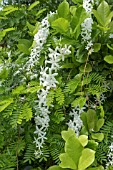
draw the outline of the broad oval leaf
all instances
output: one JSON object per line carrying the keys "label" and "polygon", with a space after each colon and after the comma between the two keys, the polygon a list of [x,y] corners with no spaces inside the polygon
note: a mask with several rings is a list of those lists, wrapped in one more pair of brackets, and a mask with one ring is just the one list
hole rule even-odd
{"label": "broad oval leaf", "polygon": [[65,168],[77,169],[77,166],[74,161],[67,153],[62,153],[64,154],[60,154],[59,159],[60,157],[61,163],[59,165],[60,167]]}
{"label": "broad oval leaf", "polygon": [[78,166],[78,170],[84,170],[88,167],[94,162],[95,156],[95,151],[92,150],[88,148],[87,148],[83,150],[82,153],[81,157],[80,157]]}
{"label": "broad oval leaf", "polygon": [[111,55],[106,55],[104,58],[105,61],[110,64],[113,64],[113,56]]}
{"label": "broad oval leaf", "polygon": [[79,67],[79,70],[82,72],[91,72],[92,70],[92,66],[88,63],[87,65],[83,64]]}
{"label": "broad oval leaf", "polygon": [[102,133],[92,133],[91,135],[93,139],[97,139],[100,143],[104,138],[104,134]]}

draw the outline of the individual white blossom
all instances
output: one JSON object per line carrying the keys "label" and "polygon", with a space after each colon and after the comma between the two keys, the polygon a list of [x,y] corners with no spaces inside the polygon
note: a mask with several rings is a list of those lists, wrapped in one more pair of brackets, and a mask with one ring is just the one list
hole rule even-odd
{"label": "individual white blossom", "polygon": [[109,147],[109,150],[107,155],[108,161],[106,165],[106,169],[110,166],[112,166],[113,164],[113,141]]}
{"label": "individual white blossom", "polygon": [[80,130],[83,125],[83,123],[80,117],[81,113],[84,112],[85,107],[81,108],[79,108],[79,106],[75,107],[69,114],[73,119],[72,120],[70,119],[68,123],[67,122],[68,127],[73,129],[75,132],[78,137],[79,135]]}

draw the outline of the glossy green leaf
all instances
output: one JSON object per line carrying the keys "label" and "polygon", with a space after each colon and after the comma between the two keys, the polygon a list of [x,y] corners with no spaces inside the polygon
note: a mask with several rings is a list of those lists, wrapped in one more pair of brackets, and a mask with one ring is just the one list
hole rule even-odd
{"label": "glossy green leaf", "polygon": [[67,131],[62,131],[61,133],[62,137],[66,142],[71,136],[75,136],[75,133],[73,129],[69,128],[68,129]]}
{"label": "glossy green leaf", "polygon": [[99,119],[96,123],[95,130],[94,128],[95,132],[98,132],[100,129],[104,124],[104,119],[103,118]]}
{"label": "glossy green leaf", "polygon": [[77,166],[74,161],[67,153],[63,153],[62,155],[61,153],[59,157],[61,162],[59,165],[60,167],[65,168],[77,169]]}
{"label": "glossy green leaf", "polygon": [[100,49],[101,48],[101,44],[99,43],[94,43],[93,47],[94,51],[94,52],[98,52]]}
{"label": "glossy green leaf", "polygon": [[[106,27],[110,21],[112,17],[112,15],[110,13],[110,8],[107,2],[106,1],[102,1],[100,5],[98,6],[97,11],[95,10],[93,10],[93,12],[98,22],[104,27]],[[108,18],[109,16],[109,20]]]}
{"label": "glossy green leaf", "polygon": [[97,139],[100,143],[104,138],[104,134],[102,133],[92,133],[91,135],[93,139]]}
{"label": "glossy green leaf", "polygon": [[65,0],[58,6],[58,13],[59,17],[64,18],[66,18],[68,16],[69,12],[69,3]]}
{"label": "glossy green leaf", "polygon": [[96,113],[95,110],[91,109],[90,108],[87,112],[86,116],[87,118],[87,122],[89,131],[94,131],[95,126],[97,119]]}
{"label": "glossy green leaf", "polygon": [[88,148],[87,148],[83,150],[82,153],[81,157],[80,157],[78,166],[78,170],[84,170],[88,167],[94,162],[95,156],[95,151],[92,150]]}
{"label": "glossy green leaf", "polygon": [[78,139],[84,148],[87,144],[88,142],[88,136],[84,135],[80,135]]}
{"label": "glossy green leaf", "polygon": [[[64,131],[62,132],[62,136],[66,142],[65,145],[65,153],[60,155],[61,164],[59,166],[63,168],[67,168],[76,169],[76,168],[78,164],[79,159],[82,153],[83,147],[78,139],[75,134],[74,130],[73,130],[69,128],[68,131]],[[66,162],[67,160],[68,162],[68,163]]]}
{"label": "glossy green leaf", "polygon": [[69,20],[67,20],[63,18],[60,18],[56,19],[56,20],[52,22],[52,26],[55,30],[56,28],[56,31],[63,33],[66,33],[68,30],[70,25],[68,21]]}
{"label": "glossy green leaf", "polygon": [[105,61],[110,64],[113,64],[113,56],[111,55],[106,55],[104,58]]}

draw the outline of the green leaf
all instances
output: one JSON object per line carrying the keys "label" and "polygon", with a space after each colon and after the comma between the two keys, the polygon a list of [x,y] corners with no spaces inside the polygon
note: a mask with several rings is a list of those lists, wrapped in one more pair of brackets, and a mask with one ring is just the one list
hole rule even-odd
{"label": "green leaf", "polygon": [[99,43],[94,43],[93,47],[94,51],[94,52],[98,52],[100,49],[101,48],[101,44]]}
{"label": "green leaf", "polygon": [[86,170],[104,170],[104,167],[102,166],[98,166],[100,167],[89,168]]}
{"label": "green leaf", "polygon": [[66,18],[68,15],[70,11],[69,10],[69,3],[65,0],[58,6],[58,13],[59,17],[64,18]]}
{"label": "green leaf", "polygon": [[85,72],[91,72],[92,71],[92,67],[88,62],[87,66],[86,64],[82,64],[79,68],[80,71],[84,73]]}
{"label": "green leaf", "polygon": [[104,138],[104,134],[102,133],[92,133],[91,135],[93,139],[97,139],[100,143]]}
{"label": "green leaf", "polygon": [[93,140],[89,140],[87,146],[87,148],[89,148],[93,150],[96,150],[98,145],[98,143]]}
{"label": "green leaf", "polygon": [[62,131],[61,133],[62,137],[66,142],[71,136],[75,136],[75,133],[73,129],[69,128],[68,127],[68,131]]}
{"label": "green leaf", "polygon": [[82,6],[79,6],[76,11],[75,14],[72,19],[71,24],[72,28],[74,31],[74,32],[76,39],[77,39],[81,31],[80,32],[80,27],[83,22],[87,16],[87,14],[85,10]]}
{"label": "green leaf", "polygon": [[94,130],[97,119],[96,113],[93,109],[89,109],[87,112],[86,116],[87,118],[87,122],[89,131],[93,131]]}
{"label": "green leaf", "polygon": [[88,148],[87,148],[83,150],[82,153],[81,157],[80,157],[78,166],[78,170],[84,170],[88,167],[94,162],[95,156],[95,151],[92,150]]}
{"label": "green leaf", "polygon": [[28,9],[28,11],[32,9],[40,3],[39,1],[36,1],[30,5]]}
{"label": "green leaf", "polygon": [[[112,48],[108,43],[107,46],[110,50],[113,50],[113,46]],[[113,44],[112,43],[112,45],[113,45]]]}
{"label": "green leaf", "polygon": [[104,58],[105,61],[110,64],[113,64],[113,56],[111,55],[106,55]]}
{"label": "green leaf", "polygon": [[65,168],[77,169],[77,166],[74,161],[67,153],[63,153],[62,155],[61,153],[59,157],[61,162],[59,165],[60,167]]}
{"label": "green leaf", "polygon": [[[58,166],[59,165],[55,165],[50,167],[46,170],[62,170],[64,169]],[[64,170],[69,170],[67,168]]]}
{"label": "green leaf", "polygon": [[26,54],[30,54],[30,50],[29,49],[31,45],[31,41],[26,39],[21,39],[18,41],[18,45],[17,46],[20,51]]}
{"label": "green leaf", "polygon": [[78,4],[78,3],[82,3],[82,0],[72,0],[73,3]]}
{"label": "green leaf", "polygon": [[86,98],[85,98],[81,96],[77,98],[72,102],[71,106],[72,104],[72,107],[74,107],[78,105],[81,107],[79,108],[82,108],[86,102]]}
{"label": "green leaf", "polygon": [[87,144],[88,142],[88,136],[84,135],[80,135],[78,139],[84,148]]}
{"label": "green leaf", "polygon": [[55,29],[57,29],[55,30],[61,33],[66,33],[68,30],[70,25],[68,21],[69,20],[67,20],[63,18],[60,18],[56,19],[56,20],[52,22],[52,27]]}
{"label": "green leaf", "polygon": [[95,130],[95,132],[98,132],[100,129],[104,124],[104,119],[103,118],[99,119],[96,123]]}
{"label": "green leaf", "polygon": [[63,64],[62,66],[63,70],[65,68],[73,68],[74,67],[74,63],[70,63],[66,64]]}
{"label": "green leaf", "polygon": [[110,23],[112,16],[112,14],[110,14],[110,8],[107,2],[106,1],[102,1],[102,3],[98,6],[97,11],[95,10],[93,10],[93,12],[98,22],[104,27],[105,27]]}
{"label": "green leaf", "polygon": [[[63,168],[65,167],[66,168],[76,169],[76,167],[78,164],[79,159],[81,155],[83,148],[83,147],[78,139],[75,134],[74,130],[73,130],[69,128],[68,131],[64,131],[62,132],[62,136],[66,142],[65,145],[65,153],[60,157],[61,163],[59,166]],[[66,163],[66,159],[67,161],[69,160],[68,164]]]}

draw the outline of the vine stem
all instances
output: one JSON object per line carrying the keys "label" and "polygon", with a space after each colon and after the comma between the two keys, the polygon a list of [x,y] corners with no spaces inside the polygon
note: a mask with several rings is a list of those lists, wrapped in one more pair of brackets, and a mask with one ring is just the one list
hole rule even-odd
{"label": "vine stem", "polygon": [[18,137],[17,141],[16,154],[16,158],[17,166],[17,170],[19,170],[19,166],[18,155],[18,150],[20,139],[20,131],[18,126]]}

